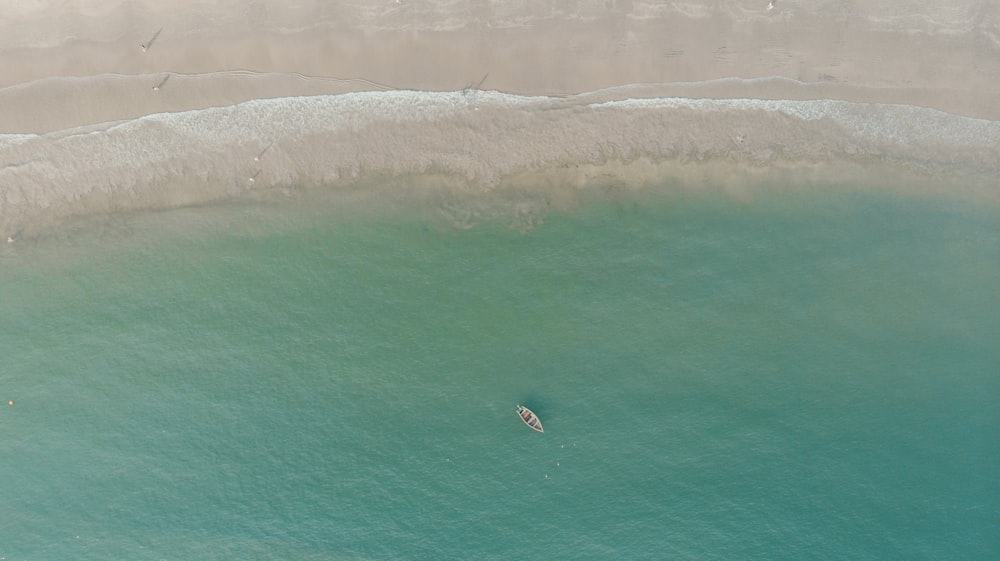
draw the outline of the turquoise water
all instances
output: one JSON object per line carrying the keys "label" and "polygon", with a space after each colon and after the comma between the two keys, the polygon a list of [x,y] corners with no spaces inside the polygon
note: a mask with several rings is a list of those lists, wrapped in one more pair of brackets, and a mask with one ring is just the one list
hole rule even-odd
{"label": "turquoise water", "polygon": [[[0,414],[0,556],[10,560],[365,559],[676,559],[987,559],[997,554],[1000,516],[1000,209],[975,203],[877,193],[763,193],[742,201],[716,194],[588,200],[522,234],[499,219],[481,220],[469,229],[453,227],[429,210],[323,209],[321,204],[249,203],[106,218],[0,248],[0,380]],[[515,416],[518,402],[534,408],[547,432],[532,433]]]}

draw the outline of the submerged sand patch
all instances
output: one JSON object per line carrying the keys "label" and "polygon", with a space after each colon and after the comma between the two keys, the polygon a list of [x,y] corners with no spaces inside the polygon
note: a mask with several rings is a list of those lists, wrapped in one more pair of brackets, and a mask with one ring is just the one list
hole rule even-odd
{"label": "submerged sand patch", "polygon": [[791,174],[808,183],[828,166],[877,166],[920,177],[934,191],[996,198],[989,184],[997,175],[1000,123],[907,106],[863,104],[826,100],[799,101],[666,99],[625,99],[590,103],[585,96],[565,98],[515,96],[493,92],[374,92],[254,101],[228,107],[148,116],[131,121],[46,134],[0,137],[0,180],[3,186],[0,225],[11,231],[41,217],[200,204],[252,192],[322,186],[337,188],[376,178],[387,180],[431,174],[469,193],[486,193],[499,187],[546,186],[551,189],[588,187],[598,183],[649,185],[683,175],[690,181],[689,164],[714,164],[733,188],[754,182],[754,175]]}

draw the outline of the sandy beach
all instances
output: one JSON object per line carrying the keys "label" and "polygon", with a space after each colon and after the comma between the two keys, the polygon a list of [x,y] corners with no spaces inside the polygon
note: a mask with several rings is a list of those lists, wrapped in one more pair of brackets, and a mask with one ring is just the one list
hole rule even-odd
{"label": "sandy beach", "polygon": [[895,182],[915,191],[952,192],[1000,201],[1000,5],[985,1],[888,0],[884,2],[720,0],[714,2],[357,0],[341,2],[256,0],[158,3],[41,0],[0,14],[0,233],[23,233],[69,215],[203,203],[247,193],[317,185],[357,184],[373,177],[402,182],[429,175],[466,192],[486,192],[503,186],[560,188],[619,182],[640,186],[670,179],[686,184],[709,182],[737,191],[752,182]]}

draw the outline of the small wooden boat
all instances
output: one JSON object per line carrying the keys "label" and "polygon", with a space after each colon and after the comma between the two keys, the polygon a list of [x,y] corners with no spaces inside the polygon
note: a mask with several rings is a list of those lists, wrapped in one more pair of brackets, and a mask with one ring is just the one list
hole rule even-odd
{"label": "small wooden boat", "polygon": [[542,424],[537,415],[532,411],[526,407],[519,405],[517,407],[517,411],[522,421],[529,427],[538,432],[544,432]]}

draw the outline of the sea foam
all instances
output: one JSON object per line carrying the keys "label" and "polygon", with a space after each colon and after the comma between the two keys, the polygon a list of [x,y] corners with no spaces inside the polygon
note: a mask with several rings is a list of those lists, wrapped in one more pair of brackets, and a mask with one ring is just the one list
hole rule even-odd
{"label": "sea foam", "polygon": [[[817,162],[847,159],[905,165],[922,173],[966,169],[987,175],[1000,173],[1000,122],[971,118],[916,106],[860,103],[825,99],[804,101],[744,99],[638,98],[593,101],[592,93],[566,97],[526,96],[471,89],[452,92],[383,91],[253,100],[230,106],[148,115],[136,119],[38,135],[0,134],[0,226],[22,223],[47,210],[62,214],[200,203],[266,187],[355,181],[365,174],[397,176],[430,172],[451,174],[487,188],[512,174],[583,164],[597,166],[643,158],[658,162],[720,160],[767,167],[780,162]],[[88,206],[91,195],[99,195],[99,208]]]}
{"label": "sea foam", "polygon": [[808,100],[722,99],[656,98],[652,99],[630,99],[604,102],[593,104],[595,108],[689,109],[704,112],[761,110],[784,114],[805,121],[828,119],[849,129],[860,138],[878,142],[901,144],[912,142],[930,142],[959,146],[1000,146],[1000,122],[955,115],[930,108],[899,104],[867,104],[828,99]]}

